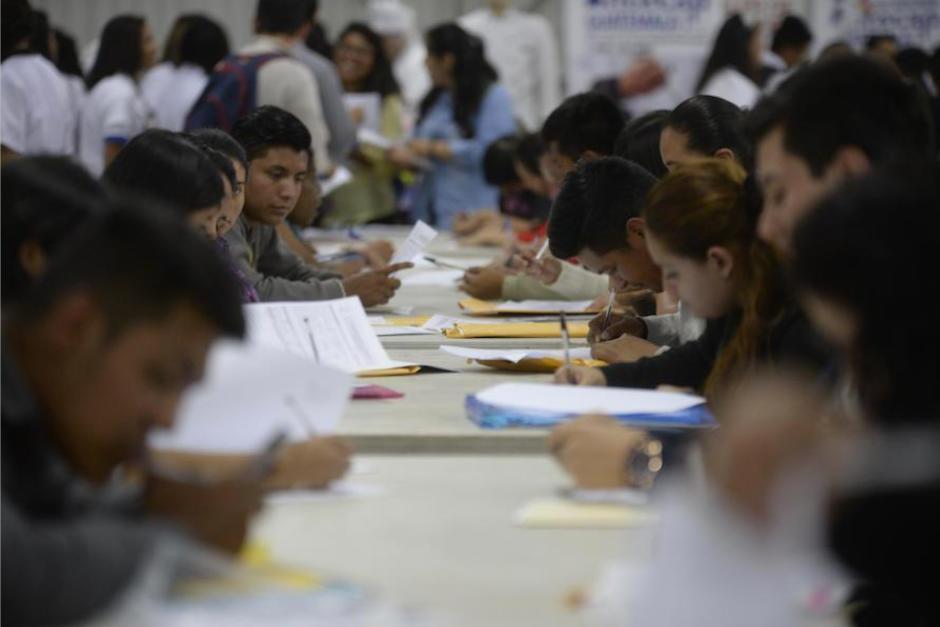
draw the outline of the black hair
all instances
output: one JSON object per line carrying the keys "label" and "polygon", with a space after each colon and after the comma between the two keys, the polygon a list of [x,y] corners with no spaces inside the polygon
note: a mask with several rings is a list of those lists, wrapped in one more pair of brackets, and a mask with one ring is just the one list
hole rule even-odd
{"label": "black hair", "polygon": [[740,14],[734,14],[725,21],[718,33],[709,56],[694,89],[699,93],[705,86],[714,74],[727,67],[734,68],[742,74],[753,79],[756,70],[753,66],[750,57],[750,40],[755,30],[746,25]]}
{"label": "black hair", "polygon": [[[118,154],[104,172],[102,181],[116,189],[148,196],[176,208],[183,215],[220,204],[224,197],[224,187],[219,175],[219,166],[202,150],[179,134],[159,129],[150,129],[132,139]],[[223,158],[230,170],[232,164]]]}
{"label": "black hair", "polygon": [[32,13],[32,24],[29,47],[31,52],[40,54],[48,59],[52,60],[49,39],[51,30],[47,14],[43,11],[34,10]]}
{"label": "black hair", "polygon": [[[928,168],[907,168],[905,173],[881,170],[847,183],[828,197],[801,221],[794,233],[791,269],[798,289],[847,308],[858,321],[858,333],[847,356],[863,405],[873,419],[887,424],[933,420],[940,414],[940,354],[935,348],[940,345],[940,308],[931,297],[904,311],[903,321],[887,302],[899,302],[913,293],[923,293],[923,272],[936,266],[936,255],[940,247],[940,193],[936,163]],[[876,284],[885,289],[871,289]]]}
{"label": "black hair", "polygon": [[668,171],[662,160],[660,149],[660,136],[666,120],[670,113],[668,110],[654,110],[628,122],[618,136],[614,146],[614,155],[639,164],[657,179],[662,178]]}
{"label": "black hair", "polygon": [[781,22],[775,31],[773,35],[771,46],[771,51],[778,52],[790,48],[802,48],[809,45],[813,39],[813,35],[806,22],[802,19],[793,15],[787,15]]}
{"label": "black hair", "polygon": [[165,41],[161,56],[161,62],[178,66],[180,62],[180,46],[183,36],[197,14],[181,14],[175,19],[170,31]]}
{"label": "black hair", "polygon": [[752,160],[752,146],[743,129],[744,112],[733,103],[718,97],[706,95],[696,95],[681,103],[670,113],[664,125],[682,133],[688,137],[688,148],[709,157],[722,148],[730,149],[743,167],[747,170],[751,170]]}
{"label": "black hair", "polygon": [[247,172],[248,166],[248,158],[244,148],[236,139],[223,130],[214,128],[195,130],[186,136],[199,146],[212,149],[221,153],[230,159],[239,162]]}
{"label": "black hair", "polygon": [[637,164],[618,157],[606,157],[583,162],[567,175],[552,206],[547,233],[552,254],[560,260],[573,257],[586,248],[600,255],[615,250],[626,248],[626,225],[629,219],[640,216],[648,193],[656,182],[656,178]]}
{"label": "black hair", "polygon": [[872,34],[866,38],[866,50],[871,51],[875,49],[883,43],[890,42],[896,43],[897,39],[894,35],[885,33]]}
{"label": "black hair", "polygon": [[745,120],[746,131],[755,145],[766,135],[776,128],[783,128],[785,150],[806,161],[812,174],[818,178],[822,175],[841,147],[853,145],[860,149],[875,164],[897,159],[913,158],[930,153],[931,124],[929,111],[925,109],[914,87],[906,84],[893,68],[882,62],[862,56],[852,55],[839,57],[804,68],[780,86],[774,94],[763,98]]}
{"label": "black hair", "polygon": [[172,212],[143,200],[123,198],[109,203],[104,214],[80,228],[61,249],[38,282],[24,297],[20,311],[23,320],[35,320],[50,310],[58,300],[74,290],[90,290],[106,314],[110,337],[115,337],[128,327],[142,322],[160,320],[181,304],[191,305],[222,334],[238,338],[244,337],[245,325],[241,304],[241,291],[232,272],[216,249]]}
{"label": "black hair", "polygon": [[249,161],[263,156],[271,147],[286,147],[301,152],[306,152],[312,161],[311,135],[305,125],[293,114],[274,106],[268,105],[258,108],[239,119],[232,128],[231,135],[244,148]]}
{"label": "black hair", "polygon": [[99,48],[95,62],[87,78],[87,85],[90,90],[101,80],[115,74],[123,73],[133,78],[136,73],[142,69],[142,39],[145,22],[142,17],[133,15],[118,15],[107,22],[101,34]]}
{"label": "black hair", "polygon": [[255,25],[257,33],[266,34],[286,34],[291,35],[295,33],[310,21],[311,14],[309,0],[258,0],[255,16]]}
{"label": "black hair", "polygon": [[17,302],[33,281],[23,268],[19,255],[22,245],[29,241],[36,241],[46,256],[51,257],[68,237],[83,223],[98,212],[105,193],[102,185],[82,167],[66,157],[52,156],[32,156],[16,160],[2,167],[0,188],[2,211],[0,215],[2,222],[2,296],[5,306]]}
{"label": "black hair", "polygon": [[583,153],[590,150],[604,156],[613,154],[615,140],[625,125],[625,116],[615,101],[608,96],[594,92],[587,92],[568,97],[548,116],[541,130],[541,136],[546,145],[557,142],[559,151],[573,160],[579,159]]}
{"label": "black hair", "polygon": [[823,62],[828,60],[845,56],[855,56],[855,51],[850,44],[843,40],[837,40],[825,46],[818,54],[816,60],[818,62]]}
{"label": "black hair", "polygon": [[[474,137],[476,130],[473,125],[473,118],[478,112],[488,88],[497,80],[497,73],[485,58],[484,45],[481,39],[467,32],[455,23],[451,22],[442,24],[430,29],[425,37],[428,54],[437,57],[452,54],[455,60],[453,72],[455,85],[453,95],[454,120],[465,138]],[[419,109],[419,122],[423,119],[436,101],[446,91],[440,87],[433,87],[421,102]]]}
{"label": "black hair", "polygon": [[2,0],[2,14],[0,40],[2,47],[2,61],[12,55],[20,44],[31,37],[33,25],[32,11],[27,0]]}
{"label": "black hair", "polygon": [[207,74],[211,74],[216,64],[229,54],[230,50],[228,38],[224,29],[215,21],[202,15],[194,15],[181,37],[179,43],[178,64],[189,63],[202,68]]}
{"label": "black hair", "polygon": [[514,134],[497,139],[487,146],[483,158],[483,171],[485,180],[489,185],[497,187],[503,185],[518,182],[519,178],[515,170],[514,161],[515,154],[520,140]]}
{"label": "black hair", "polygon": [[541,136],[537,133],[527,133],[519,136],[514,157],[529,173],[541,177],[542,173],[540,161],[541,157],[545,154],[546,148]]}
{"label": "black hair", "polygon": [[79,59],[75,38],[56,28],[53,32],[57,42],[58,55],[56,61],[56,65],[60,72],[69,76],[75,76],[84,79],[84,76]]}
{"label": "black hair", "polygon": [[357,34],[366,39],[373,52],[373,63],[371,71],[364,81],[360,92],[375,92],[380,94],[383,98],[389,95],[400,93],[400,89],[393,72],[391,63],[385,51],[381,38],[374,30],[364,23],[360,22],[352,22],[342,31],[337,39],[337,44],[349,34]]}

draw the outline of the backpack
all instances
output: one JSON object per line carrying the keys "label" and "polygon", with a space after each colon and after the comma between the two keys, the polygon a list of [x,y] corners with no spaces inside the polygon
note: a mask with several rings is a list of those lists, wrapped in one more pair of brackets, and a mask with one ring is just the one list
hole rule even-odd
{"label": "backpack", "polygon": [[257,55],[230,55],[216,65],[207,85],[188,114],[185,123],[185,130],[190,131],[205,128],[218,128],[229,132],[237,120],[257,107],[256,94],[257,74],[263,64],[278,58],[289,58],[285,53],[276,52]]}

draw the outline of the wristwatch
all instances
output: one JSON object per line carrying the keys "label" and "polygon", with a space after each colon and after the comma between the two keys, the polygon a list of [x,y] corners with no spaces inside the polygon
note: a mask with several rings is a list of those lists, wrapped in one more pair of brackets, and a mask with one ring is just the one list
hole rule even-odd
{"label": "wristwatch", "polygon": [[640,441],[628,452],[625,469],[629,483],[638,488],[648,490],[652,488],[656,478],[663,466],[663,446],[660,440],[647,437]]}

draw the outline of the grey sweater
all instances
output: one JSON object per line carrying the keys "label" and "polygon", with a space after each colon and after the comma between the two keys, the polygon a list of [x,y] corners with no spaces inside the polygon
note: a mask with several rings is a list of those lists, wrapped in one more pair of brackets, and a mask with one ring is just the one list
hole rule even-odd
{"label": "grey sweater", "polygon": [[325,300],[345,297],[340,274],[317,269],[305,263],[281,242],[274,227],[250,221],[243,215],[225,237],[234,260],[249,282],[255,287],[262,302],[280,301]]}

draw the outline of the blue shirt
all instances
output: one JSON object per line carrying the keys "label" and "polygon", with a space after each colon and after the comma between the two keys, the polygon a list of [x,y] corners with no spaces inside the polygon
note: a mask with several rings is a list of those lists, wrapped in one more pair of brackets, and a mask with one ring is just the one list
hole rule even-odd
{"label": "blue shirt", "polygon": [[433,169],[424,173],[417,190],[412,212],[412,218],[430,222],[433,209],[439,228],[449,229],[457,213],[498,208],[498,189],[485,183],[482,163],[485,150],[494,140],[517,132],[511,101],[507,89],[494,83],[488,89],[472,122],[476,135],[465,139],[454,119],[453,100],[450,91],[441,94],[414,131],[415,138],[447,141],[453,157],[448,161],[433,160]]}

